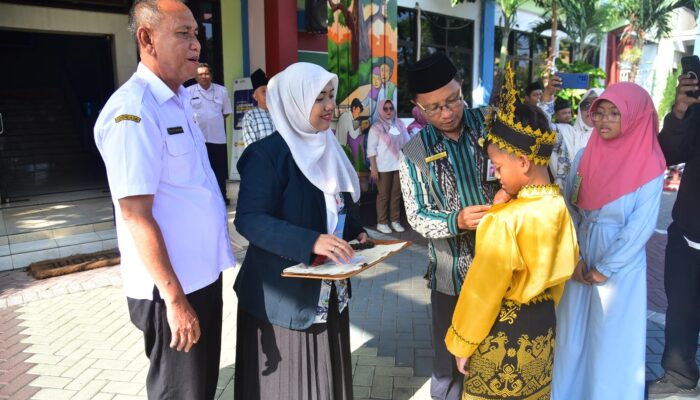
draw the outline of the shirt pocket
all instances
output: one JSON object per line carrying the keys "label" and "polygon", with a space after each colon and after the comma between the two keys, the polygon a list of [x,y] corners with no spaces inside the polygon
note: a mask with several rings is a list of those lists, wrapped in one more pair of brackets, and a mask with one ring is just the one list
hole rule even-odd
{"label": "shirt pocket", "polygon": [[200,98],[191,98],[190,101],[191,107],[194,109],[201,109],[202,105],[202,99]]}
{"label": "shirt pocket", "polygon": [[188,182],[191,178],[196,168],[196,161],[194,144],[191,135],[187,132],[173,135],[167,135],[165,142],[166,144],[166,150],[167,170],[166,175],[171,182],[182,183]]}

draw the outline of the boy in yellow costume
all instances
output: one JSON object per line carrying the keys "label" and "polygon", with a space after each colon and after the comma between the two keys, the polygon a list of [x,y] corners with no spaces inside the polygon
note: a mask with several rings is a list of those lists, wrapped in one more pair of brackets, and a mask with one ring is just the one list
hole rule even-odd
{"label": "boy in yellow costume", "polygon": [[448,350],[456,357],[458,369],[465,375],[462,399],[516,399],[549,400],[556,327],[555,306],[562,294],[565,281],[569,279],[578,260],[578,247],[574,226],[558,186],[551,184],[547,166],[556,137],[549,129],[547,118],[536,107],[517,103],[517,93],[513,85],[513,71],[507,68],[498,111],[490,116],[489,131],[485,145],[499,181],[512,200],[492,207],[479,224],[477,231],[475,257],[468,272],[445,340]]}

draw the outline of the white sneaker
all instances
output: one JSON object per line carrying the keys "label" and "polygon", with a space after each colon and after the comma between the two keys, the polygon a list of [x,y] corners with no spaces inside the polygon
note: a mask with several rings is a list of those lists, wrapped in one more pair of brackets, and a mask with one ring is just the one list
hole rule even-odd
{"label": "white sneaker", "polygon": [[404,227],[397,221],[393,221],[395,222],[391,222],[391,228],[395,231],[400,233],[405,231]]}
{"label": "white sneaker", "polygon": [[377,224],[376,228],[379,232],[387,234],[393,233],[390,227],[386,224]]}

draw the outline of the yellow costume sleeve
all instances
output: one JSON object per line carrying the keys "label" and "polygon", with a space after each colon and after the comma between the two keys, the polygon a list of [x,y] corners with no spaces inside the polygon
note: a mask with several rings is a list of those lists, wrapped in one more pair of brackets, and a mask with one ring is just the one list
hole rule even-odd
{"label": "yellow costume sleeve", "polygon": [[490,214],[486,215],[479,225],[477,232],[475,257],[466,276],[453,316],[452,323],[445,338],[445,342],[449,351],[457,357],[469,357],[486,337],[498,315],[504,297],[511,283],[513,271],[523,265],[515,236],[503,219],[496,214]]}

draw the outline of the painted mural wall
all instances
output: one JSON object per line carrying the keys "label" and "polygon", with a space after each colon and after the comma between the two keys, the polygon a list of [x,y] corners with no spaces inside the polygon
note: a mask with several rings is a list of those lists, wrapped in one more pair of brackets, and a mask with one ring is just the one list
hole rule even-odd
{"label": "painted mural wall", "polygon": [[397,80],[398,76],[397,55],[397,0],[328,0],[328,69],[339,76],[339,84],[337,96],[337,117],[344,113],[350,113],[350,103],[357,98],[362,104],[363,110],[359,117],[353,121],[355,129],[361,133],[357,136],[350,134],[339,139],[360,176],[363,190],[367,190],[362,179],[368,169],[369,164],[365,155],[367,132],[370,125],[376,118],[378,101],[386,99],[392,100],[395,108],[397,104]]}
{"label": "painted mural wall", "polygon": [[397,80],[397,25],[396,20],[397,0],[329,0],[328,46],[329,69],[339,76],[338,104],[347,108],[355,97],[365,106],[362,115],[368,116],[373,121],[378,101],[387,98],[396,102],[397,96],[396,88]]}

